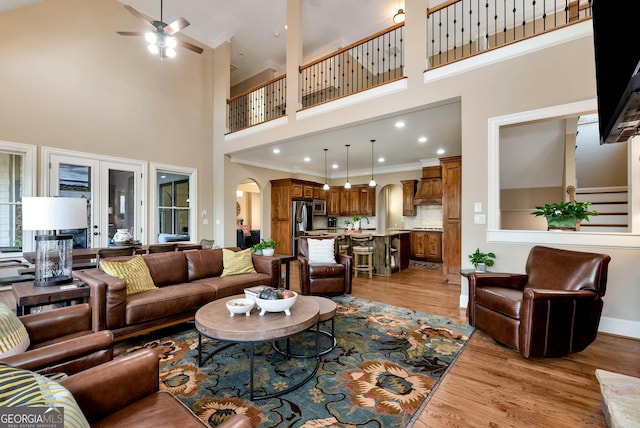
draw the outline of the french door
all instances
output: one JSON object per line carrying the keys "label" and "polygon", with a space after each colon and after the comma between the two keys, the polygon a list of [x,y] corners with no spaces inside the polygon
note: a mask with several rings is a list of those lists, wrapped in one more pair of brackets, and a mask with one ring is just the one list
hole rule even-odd
{"label": "french door", "polygon": [[50,196],[80,197],[87,201],[87,229],[63,231],[74,236],[74,248],[106,247],[110,244],[117,229],[127,229],[136,240],[146,243],[143,210],[144,181],[143,172],[146,168],[146,163],[132,160],[111,158],[107,160],[86,154],[56,150],[43,150],[43,159],[49,170],[47,188]]}

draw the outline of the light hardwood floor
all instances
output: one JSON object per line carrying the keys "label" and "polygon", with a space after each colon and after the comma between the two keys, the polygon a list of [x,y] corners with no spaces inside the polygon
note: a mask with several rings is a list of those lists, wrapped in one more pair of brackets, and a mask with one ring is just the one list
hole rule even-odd
{"label": "light hardwood floor", "polygon": [[[476,330],[460,356],[436,390],[426,407],[413,427],[518,427],[607,427],[601,409],[600,388],[594,373],[597,368],[640,378],[640,341],[602,333],[585,351],[562,358],[538,359],[525,359],[521,355],[498,344],[484,332]],[[391,276],[358,277],[353,280],[353,296],[450,317],[459,322],[467,322],[465,310],[459,308],[459,285],[448,284],[441,279],[442,271],[411,267]],[[291,267],[291,288],[299,292],[298,267],[295,261]]]}

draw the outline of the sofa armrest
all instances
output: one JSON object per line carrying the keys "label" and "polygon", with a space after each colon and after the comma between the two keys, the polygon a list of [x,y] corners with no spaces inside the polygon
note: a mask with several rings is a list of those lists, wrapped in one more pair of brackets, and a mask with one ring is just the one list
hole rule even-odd
{"label": "sofa armrest", "polygon": [[90,287],[90,302],[92,309],[92,326],[94,331],[109,329],[115,329],[124,326],[125,319],[126,299],[126,286],[122,279],[111,276],[96,268],[96,269],[73,271],[73,275]]}
{"label": "sofa armrest", "polygon": [[69,335],[80,332],[92,330],[91,317],[91,307],[85,303],[33,314],[21,316],[20,319],[27,329],[32,347],[36,346],[40,343],[45,342],[60,337]]}
{"label": "sofa armrest", "polygon": [[112,359],[113,336],[111,331],[106,330],[77,337],[20,353],[9,357],[5,357],[4,361],[8,364],[25,369],[42,373],[61,372],[72,374]]}
{"label": "sofa armrest", "polygon": [[84,415],[91,423],[119,410],[152,394],[159,390],[159,362],[157,354],[153,350],[145,349],[135,352],[125,357],[110,361],[61,380],[60,384],[69,390],[82,410]]}
{"label": "sofa armrest", "polygon": [[476,272],[472,272],[468,274],[469,283],[469,287],[484,287],[488,286],[495,287],[508,288],[522,290],[525,286],[529,277],[525,274],[505,273],[483,272],[482,273]]}
{"label": "sofa armrest", "polygon": [[475,326],[476,294],[476,289],[487,287],[497,287],[521,290],[525,287],[529,276],[523,274],[484,272],[480,273],[476,272],[472,272],[468,274],[468,281],[469,285],[468,292],[469,299],[467,307],[467,314],[470,325]]}
{"label": "sofa armrest", "polygon": [[275,288],[280,288],[281,272],[281,262],[279,257],[273,256],[264,256],[260,255],[252,254],[252,260],[255,268],[257,272],[269,275],[271,278],[271,283],[265,285],[269,285]]}
{"label": "sofa armrest", "polygon": [[345,265],[345,294],[351,294],[352,290],[352,276],[353,268],[352,270],[353,257],[349,255],[341,254],[336,255],[336,261],[341,264]]}

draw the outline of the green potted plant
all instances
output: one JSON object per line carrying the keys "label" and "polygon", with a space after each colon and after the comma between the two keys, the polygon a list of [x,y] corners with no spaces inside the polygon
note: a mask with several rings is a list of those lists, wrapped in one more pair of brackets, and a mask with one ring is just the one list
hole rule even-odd
{"label": "green potted plant", "polygon": [[265,247],[263,243],[264,240],[261,240],[261,242],[259,242],[253,245],[251,248],[254,253],[258,255],[262,255]]}
{"label": "green potted plant", "polygon": [[260,243],[263,247],[262,250],[262,254],[266,256],[273,256],[275,250],[276,244],[276,243],[273,239],[269,238],[268,240],[263,239],[262,238]]}
{"label": "green potted plant", "polygon": [[357,215],[354,215],[352,218],[353,226],[354,230],[359,230],[360,228],[360,221],[361,217]]}
{"label": "green potted plant", "polygon": [[477,272],[482,272],[486,271],[486,267],[492,267],[494,264],[494,260],[496,256],[493,252],[483,253],[477,248],[475,252],[469,255],[469,259],[472,264]]}
{"label": "green potted plant", "polygon": [[350,219],[345,219],[344,221],[344,225],[346,226],[348,230],[351,230],[353,225],[352,220]]}
{"label": "green potted plant", "polygon": [[581,202],[572,201],[568,202],[559,202],[536,207],[537,210],[531,213],[536,216],[543,216],[547,219],[548,229],[575,230],[579,230],[580,223],[583,219],[588,221],[590,216],[597,216],[599,212],[587,209],[592,202]]}

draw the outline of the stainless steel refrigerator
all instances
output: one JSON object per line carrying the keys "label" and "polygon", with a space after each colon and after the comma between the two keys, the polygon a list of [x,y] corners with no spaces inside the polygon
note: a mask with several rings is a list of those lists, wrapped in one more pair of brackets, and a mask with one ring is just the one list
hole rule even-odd
{"label": "stainless steel refrigerator", "polygon": [[297,257],[298,239],[299,236],[304,236],[306,232],[312,230],[312,211],[313,207],[311,202],[301,201],[292,201],[292,214],[293,218],[292,225],[292,243],[293,255]]}

